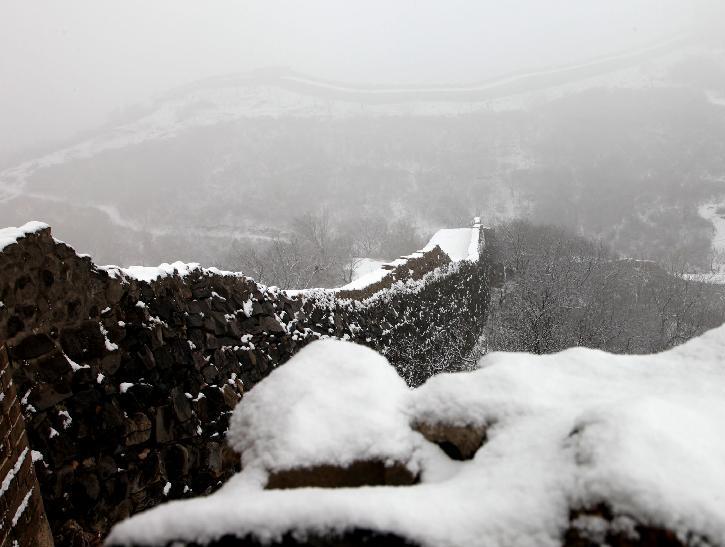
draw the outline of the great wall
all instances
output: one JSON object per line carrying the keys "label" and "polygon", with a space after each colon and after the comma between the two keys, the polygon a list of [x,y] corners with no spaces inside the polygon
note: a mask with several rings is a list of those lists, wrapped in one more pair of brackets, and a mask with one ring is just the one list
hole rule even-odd
{"label": "great wall", "polygon": [[0,455],[0,516],[0,546],[55,545],[99,545],[114,523],[166,500],[191,497],[212,492],[239,469],[239,458],[224,441],[230,414],[245,392],[312,340],[328,337],[350,340],[375,349],[389,359],[409,385],[419,385],[436,372],[456,370],[476,343],[487,313],[490,280],[497,274],[490,256],[494,234],[476,222],[469,230],[470,244],[467,256],[452,259],[437,244],[391,263],[375,282],[361,287],[287,292],[260,285],[241,274],[179,263],[153,268],[100,267],[51,235],[49,226],[32,222],[20,228],[0,230],[0,359],[3,451]]}

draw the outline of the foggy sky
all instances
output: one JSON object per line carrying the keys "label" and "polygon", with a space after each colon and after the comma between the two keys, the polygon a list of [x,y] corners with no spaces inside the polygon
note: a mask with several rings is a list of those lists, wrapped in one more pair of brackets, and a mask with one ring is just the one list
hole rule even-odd
{"label": "foggy sky", "polygon": [[[0,161],[24,149],[67,137],[101,123],[111,112],[198,78],[279,65],[320,77],[362,83],[444,83],[476,81],[519,70],[565,64],[608,53],[619,52],[691,30],[694,15],[708,0],[491,0],[286,0],[122,0],[0,0]],[[713,19],[706,10],[699,21]]]}

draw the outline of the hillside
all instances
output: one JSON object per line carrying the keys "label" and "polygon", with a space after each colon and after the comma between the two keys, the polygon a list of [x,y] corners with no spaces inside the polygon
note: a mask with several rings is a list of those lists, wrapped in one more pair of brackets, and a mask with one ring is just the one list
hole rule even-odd
{"label": "hillside", "polygon": [[44,218],[56,226],[59,236],[72,241],[104,263],[156,263],[175,259],[221,264],[232,243],[263,241],[287,236],[291,217],[326,205],[341,220],[374,212],[394,218],[411,217],[426,236],[444,225],[461,223],[480,213],[488,222],[521,216],[540,222],[558,222],[593,237],[603,237],[624,255],[663,260],[682,259],[707,270],[712,226],[696,212],[703,203],[721,199],[725,156],[725,66],[721,50],[699,47],[684,39],[575,66],[562,67],[470,85],[397,88],[330,83],[280,69],[206,80],[176,90],[134,110],[76,144],[0,172],[0,213],[8,224],[21,224],[31,218]]}

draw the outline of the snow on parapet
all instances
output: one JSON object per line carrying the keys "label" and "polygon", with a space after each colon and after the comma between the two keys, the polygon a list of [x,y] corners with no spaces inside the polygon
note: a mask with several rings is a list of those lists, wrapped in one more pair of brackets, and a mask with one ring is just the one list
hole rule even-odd
{"label": "snow on parapet", "polygon": [[179,261],[172,263],[162,263],[161,265],[153,267],[147,266],[132,266],[124,268],[116,266],[103,266],[102,269],[108,272],[111,277],[118,278],[126,277],[140,281],[149,282],[155,281],[161,278],[177,275],[183,277],[187,275],[193,271],[200,270],[201,266],[197,263],[185,263]]}
{"label": "snow on parapet", "polygon": [[207,268],[201,267],[199,263],[186,263],[179,261],[172,263],[163,263],[158,266],[137,266],[121,267],[113,265],[103,266],[99,267],[99,269],[106,271],[111,277],[121,279],[127,278],[145,282],[152,282],[162,278],[169,277],[178,276],[182,278],[195,272],[199,272],[230,277],[246,277],[240,272],[233,272],[221,270],[213,267]]}
{"label": "snow on parapet", "polygon": [[423,257],[425,253],[431,252],[437,246],[454,262],[470,261],[475,262],[479,260],[479,246],[481,226],[480,217],[475,217],[471,228],[442,229],[435,233],[423,249],[406,256],[397,259],[369,272],[336,290],[343,291],[354,291],[364,289],[379,282],[395,268],[406,264],[409,259]]}
{"label": "snow on parapet", "polygon": [[[331,463],[344,466],[360,460],[388,459],[405,462],[413,450],[412,437],[405,432],[407,419],[398,411],[409,389],[385,358],[369,348],[330,339],[312,343],[294,356],[294,365],[281,374],[272,373],[267,381],[261,383],[245,395],[245,404],[233,414],[228,434],[229,443],[242,457],[242,465],[258,466],[260,470],[280,470]],[[349,420],[362,415],[366,417],[351,429]],[[293,409],[279,401],[295,402]],[[345,407],[339,407],[340,400],[346,400]],[[368,386],[363,391],[358,386]]]}
{"label": "snow on parapet", "polygon": [[[361,528],[400,535],[422,546],[557,546],[570,523],[570,512],[606,505],[632,530],[635,522],[708,539],[707,544],[725,545],[725,513],[723,509],[725,445],[721,429],[725,419],[725,326],[673,350],[651,356],[617,356],[589,349],[573,349],[555,355],[493,354],[482,360],[476,372],[438,375],[414,391],[386,378],[390,375],[363,350],[352,349],[345,342],[318,342],[278,369],[242,399],[234,413],[231,441],[242,453],[243,471],[212,496],[165,504],[116,525],[108,541],[110,545],[161,544],[189,541],[202,542],[228,534],[274,539],[290,531],[329,533]],[[420,467],[422,480],[418,485],[368,488],[264,490],[268,473],[276,462],[304,464],[323,461],[333,463],[367,458],[376,447],[383,447],[375,456],[388,456]],[[488,427],[488,439],[469,462],[455,462],[413,430],[410,423],[472,424]],[[591,515],[589,525],[606,529],[607,522]],[[272,392],[291,394],[286,408]]]}
{"label": "snow on parapet", "polygon": [[450,257],[453,262],[457,262],[465,260],[474,261],[478,261],[479,235],[481,227],[480,220],[477,216],[471,228],[446,229],[442,229],[435,233],[429,242],[422,250],[423,253],[432,250],[437,245]]}
{"label": "snow on parapet", "polygon": [[4,250],[4,248],[15,243],[20,239],[30,234],[36,233],[42,230],[49,228],[49,225],[38,221],[31,221],[20,227],[11,227],[0,229],[0,252]]}

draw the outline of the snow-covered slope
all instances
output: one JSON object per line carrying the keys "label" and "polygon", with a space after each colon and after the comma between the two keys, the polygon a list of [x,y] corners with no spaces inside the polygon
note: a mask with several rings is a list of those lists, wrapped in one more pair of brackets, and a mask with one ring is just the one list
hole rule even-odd
{"label": "snow-covered slope", "polygon": [[587,63],[513,75],[477,84],[416,87],[363,86],[322,80],[288,71],[264,70],[244,75],[212,78],[180,88],[139,107],[142,115],[76,144],[0,172],[0,201],[8,200],[23,191],[29,178],[38,170],[80,159],[90,158],[103,152],[157,140],[170,139],[191,128],[211,126],[249,117],[307,117],[344,118],[366,116],[449,116],[496,110],[521,109],[544,100],[550,100],[590,88],[604,86],[633,88],[663,84],[668,68],[679,59],[697,52],[699,48],[681,47],[682,38],[639,50],[593,60]]}
{"label": "snow-covered slope", "polygon": [[[254,534],[266,541],[292,530],[321,534],[360,528],[400,535],[425,546],[557,546],[570,525],[602,532],[610,525],[634,532],[635,523],[673,531],[680,537],[705,538],[713,545],[725,545],[725,487],[723,425],[725,418],[725,326],[664,354],[647,356],[617,356],[586,349],[572,349],[556,355],[494,354],[484,358],[475,372],[435,376],[419,389],[410,390],[394,376],[386,362],[369,349],[335,341],[314,342],[243,398],[233,417],[228,441],[241,453],[244,470],[214,495],[196,500],[172,502],[118,524],[109,538],[109,544],[165,544],[174,540],[206,541],[227,534]],[[343,465],[372,459],[404,463],[412,473],[420,473],[421,484],[406,487],[264,490],[270,471],[324,464]],[[413,429],[413,423],[447,424],[487,429],[487,440],[470,461],[454,461]],[[604,503],[618,519],[612,523],[592,515],[570,523],[570,511],[593,509]]]}
{"label": "snow-covered slope", "polygon": [[[633,102],[638,113],[643,95],[676,112],[690,105],[668,92],[685,89],[713,107],[724,91],[683,84],[672,76],[672,67],[694,55],[722,62],[722,53],[680,40],[577,65],[512,75],[467,85],[391,86],[331,82],[285,70],[265,70],[242,75],[213,78],[179,88],[132,110],[125,116],[70,145],[0,171],[0,214],[8,224],[22,224],[30,218],[46,218],[65,239],[71,239],[102,262],[153,263],[177,260],[220,263],[239,241],[243,247],[285,234],[287,219],[324,205],[345,217],[368,208],[388,217],[411,216],[428,234],[461,218],[483,213],[488,222],[529,215],[543,198],[532,195],[532,178],[563,160],[542,149],[538,137],[552,143],[555,154],[572,149],[570,144],[548,137],[549,133],[567,138],[552,111],[565,101],[575,112],[604,110]],[[607,128],[607,121],[592,117],[592,136],[630,131],[627,127]],[[650,141],[652,131],[672,137],[670,128],[641,126],[643,135],[635,135],[635,145]],[[543,208],[551,217],[556,208],[547,203]],[[601,90],[619,90],[614,99]],[[587,150],[586,158],[599,156]],[[598,90],[590,96],[580,92]]]}

